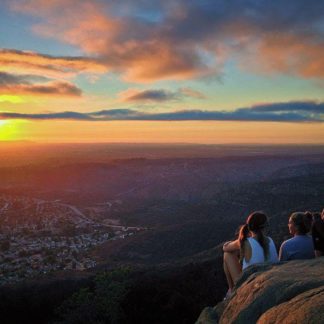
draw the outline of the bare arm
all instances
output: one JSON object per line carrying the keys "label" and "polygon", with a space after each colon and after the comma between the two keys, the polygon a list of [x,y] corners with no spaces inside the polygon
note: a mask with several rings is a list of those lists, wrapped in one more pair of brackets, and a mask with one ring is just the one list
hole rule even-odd
{"label": "bare arm", "polygon": [[279,252],[279,261],[288,261],[288,257],[287,252],[285,246],[285,242],[283,242],[280,247]]}
{"label": "bare arm", "polygon": [[240,248],[239,241],[237,240],[233,241],[230,241],[226,242],[223,246],[223,251],[226,252],[234,252],[239,250]]}

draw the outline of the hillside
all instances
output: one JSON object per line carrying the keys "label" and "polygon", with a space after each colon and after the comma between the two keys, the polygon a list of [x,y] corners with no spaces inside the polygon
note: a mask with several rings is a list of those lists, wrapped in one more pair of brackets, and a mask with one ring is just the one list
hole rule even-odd
{"label": "hillside", "polygon": [[211,200],[203,200],[198,203],[181,203],[177,201],[152,201],[129,213],[123,214],[122,219],[128,224],[135,225],[148,226],[150,230],[142,232],[121,242],[106,242],[93,251],[95,256],[104,263],[123,262],[134,264],[155,264],[174,261],[180,259],[185,259],[193,255],[212,248],[226,240],[232,239],[236,229],[246,218],[249,213],[254,210],[264,210],[270,217],[269,233],[273,238],[278,248],[283,240],[288,237],[287,223],[289,215],[295,210],[321,210],[324,199],[323,187],[324,179],[324,167],[322,163],[323,168],[309,168],[312,172],[299,176],[295,175],[273,179],[269,179],[259,182],[238,185],[232,188],[219,193]]}

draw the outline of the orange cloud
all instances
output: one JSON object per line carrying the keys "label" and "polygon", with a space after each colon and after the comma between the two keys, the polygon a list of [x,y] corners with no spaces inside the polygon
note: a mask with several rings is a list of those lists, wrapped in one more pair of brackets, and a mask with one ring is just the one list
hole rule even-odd
{"label": "orange cloud", "polygon": [[264,31],[257,26],[240,21],[227,25],[226,31],[224,30],[225,39],[231,38],[230,46],[223,47],[226,58],[235,57],[238,64],[241,69],[258,74],[274,75],[279,73],[293,76],[297,76],[306,79],[320,79],[324,77],[324,57],[322,54],[324,51],[324,41],[314,33],[295,33],[289,30],[285,31]]}
{"label": "orange cloud", "polygon": [[155,37],[150,30],[147,38],[143,36],[151,27],[133,21],[127,18],[116,18],[108,14],[109,4],[104,7],[97,1],[55,0],[51,1],[39,0],[30,0],[26,1],[14,1],[11,7],[15,10],[41,17],[45,21],[33,27],[34,32],[43,36],[55,38],[79,47],[87,53],[100,58],[100,63],[105,65],[106,69],[122,74],[125,81],[148,82],[164,79],[176,79],[180,80],[194,78],[211,73],[210,67],[203,64],[199,59],[199,55],[188,46],[181,47],[177,46],[163,37],[159,37],[159,29]]}
{"label": "orange cloud", "polygon": [[77,97],[82,95],[82,91],[74,85],[68,82],[58,81],[49,82],[44,84],[18,84],[0,85],[0,94],[4,94],[9,95],[7,94],[22,95],[33,95],[56,96],[70,96]]}
{"label": "orange cloud", "polygon": [[87,73],[103,73],[107,71],[107,67],[93,59],[82,57],[65,57],[45,55],[29,51],[23,51],[8,49],[0,49],[0,71],[20,72],[45,75],[49,77],[57,77],[72,76],[78,73],[86,72]]}
{"label": "orange cloud", "polygon": [[[131,46],[126,45],[120,57],[121,60],[120,65],[124,73],[123,79],[126,81],[132,81],[145,83],[157,80],[169,79],[180,80],[191,79],[205,75],[209,75],[210,71],[207,66],[203,66],[203,64],[197,64],[198,60],[195,53],[190,52],[189,48],[177,48],[166,42],[161,41],[145,42],[145,43],[139,41],[135,42],[132,42]],[[117,52],[113,54],[117,56]],[[108,57],[108,65],[109,63],[109,55]]]}
{"label": "orange cloud", "polygon": [[[164,79],[189,79],[219,74],[225,62],[234,56],[244,68],[248,67],[258,73],[288,73],[305,78],[323,78],[324,72],[322,35],[315,23],[321,22],[319,2],[313,4],[312,9],[301,15],[296,14],[308,5],[306,0],[295,0],[293,8],[288,3],[277,1],[268,2],[264,1],[257,5],[252,1],[241,1],[236,4],[223,0],[216,3],[193,1],[163,1],[164,10],[161,14],[161,20],[153,21],[146,20],[136,13],[147,6],[162,11],[162,1],[153,1],[149,6],[146,2],[126,1],[119,2],[95,0],[13,0],[9,2],[14,10],[39,17],[42,21],[33,27],[34,32],[43,36],[55,38],[79,47],[86,53],[95,57],[92,61],[82,62],[82,66],[86,65],[85,71],[93,69],[101,71],[105,69],[121,74],[125,81],[148,82]],[[77,68],[67,65],[59,66],[66,73]],[[126,8],[137,9],[134,15],[129,12],[123,16],[122,10]],[[114,11],[119,5],[119,11]],[[305,36],[306,31],[310,34]],[[292,15],[291,10],[296,13]]]}
{"label": "orange cloud", "polygon": [[79,46],[88,53],[95,54],[101,53],[106,50],[119,30],[121,23],[118,19],[114,19],[104,14],[107,8],[101,5],[98,1],[82,0],[53,0],[49,1],[45,0],[28,0],[22,1],[20,0],[11,2],[12,9],[24,13],[26,13],[41,17],[44,21],[33,26],[33,31],[40,35],[54,38],[62,40],[70,44]]}
{"label": "orange cloud", "polygon": [[294,75],[298,75],[304,78],[324,78],[324,42],[321,43],[310,37],[306,37],[293,35],[268,35],[262,39],[261,44],[258,50],[260,56],[259,59],[259,65],[262,64],[264,70],[271,73],[275,72],[288,73]]}

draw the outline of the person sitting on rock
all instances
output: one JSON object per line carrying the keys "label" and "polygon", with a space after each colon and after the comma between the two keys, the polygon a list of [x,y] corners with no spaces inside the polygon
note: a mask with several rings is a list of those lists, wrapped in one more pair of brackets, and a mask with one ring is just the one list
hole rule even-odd
{"label": "person sitting on rock", "polygon": [[310,225],[307,216],[304,212],[293,212],[290,217],[288,223],[289,233],[294,237],[283,242],[280,248],[279,255],[279,261],[285,261],[301,259],[310,259],[315,258],[313,241],[311,236],[307,234],[309,230]]}
{"label": "person sitting on rock", "polygon": [[257,211],[249,215],[247,219],[246,224],[242,226],[237,240],[227,242],[223,245],[224,257],[224,270],[228,283],[229,289],[226,297],[229,297],[235,284],[243,271],[249,266],[257,263],[268,262],[274,263],[278,261],[278,255],[273,240],[269,237],[264,235],[264,231],[268,223],[267,217],[263,212]]}
{"label": "person sitting on rock", "polygon": [[324,256],[324,208],[321,215],[319,212],[317,216],[317,213],[314,213],[313,218],[314,220],[312,226],[311,233],[312,235],[315,252],[315,256],[317,257]]}
{"label": "person sitting on rock", "polygon": [[313,213],[309,211],[305,211],[305,223],[306,227],[310,230],[306,233],[310,235],[311,235],[311,231],[313,220],[314,213]]}

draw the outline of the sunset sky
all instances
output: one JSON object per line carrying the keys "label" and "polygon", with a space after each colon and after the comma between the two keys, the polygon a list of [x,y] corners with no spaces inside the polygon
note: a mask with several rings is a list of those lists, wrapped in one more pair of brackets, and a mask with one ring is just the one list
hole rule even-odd
{"label": "sunset sky", "polygon": [[23,140],[42,142],[167,142],[224,143],[324,143],[324,1],[312,0],[232,0],[122,0],[0,0],[0,141]]}

